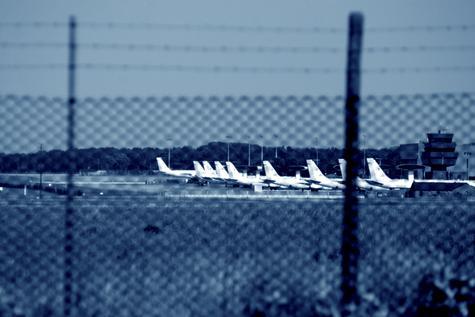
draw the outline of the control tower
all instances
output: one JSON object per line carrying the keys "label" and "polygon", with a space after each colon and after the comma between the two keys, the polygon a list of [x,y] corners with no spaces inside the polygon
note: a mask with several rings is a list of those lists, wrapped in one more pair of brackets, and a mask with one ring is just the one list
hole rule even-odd
{"label": "control tower", "polygon": [[455,165],[458,155],[455,151],[456,143],[452,141],[453,135],[452,133],[444,133],[440,131],[437,133],[428,133],[427,136],[428,141],[424,143],[424,150],[421,155],[422,163],[427,166],[429,166],[431,170],[426,173],[426,179],[447,179],[448,174],[446,168]]}

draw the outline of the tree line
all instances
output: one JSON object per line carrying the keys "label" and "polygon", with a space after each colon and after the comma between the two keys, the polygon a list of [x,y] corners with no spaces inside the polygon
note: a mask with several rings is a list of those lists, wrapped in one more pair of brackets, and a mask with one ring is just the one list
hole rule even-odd
{"label": "tree line", "polygon": [[[195,148],[188,146],[169,148],[115,148],[111,147],[76,149],[69,154],[63,150],[40,151],[26,154],[21,153],[5,154],[0,152],[0,173],[37,173],[41,172],[58,173],[65,173],[72,164],[75,173],[88,173],[98,171],[105,171],[119,173],[152,173],[158,169],[155,157],[161,157],[168,163],[168,155],[170,150],[170,164],[172,169],[193,169],[193,161],[226,161],[228,153],[228,144],[224,142],[212,142]],[[245,143],[229,143],[229,159],[241,170],[246,170],[250,173],[254,173],[261,164],[261,157],[272,162],[278,172],[284,175],[292,175],[299,169],[305,174],[306,159],[316,160],[318,155],[318,165],[325,174],[339,174],[338,159],[343,157],[343,150],[336,148],[309,148],[277,147],[277,158],[275,147],[264,147],[261,151],[261,146],[254,144],[250,144],[250,165],[249,161],[249,145]],[[373,157],[379,160],[390,175],[399,175],[400,171],[396,169],[400,159],[399,149],[395,147],[382,149],[366,149],[366,157]],[[363,162],[363,152],[360,158]]]}

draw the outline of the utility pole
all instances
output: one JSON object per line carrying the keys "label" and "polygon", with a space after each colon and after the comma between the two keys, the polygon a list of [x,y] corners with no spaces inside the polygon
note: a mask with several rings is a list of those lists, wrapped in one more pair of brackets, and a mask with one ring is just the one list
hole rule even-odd
{"label": "utility pole", "polygon": [[349,19],[349,27],[347,61],[346,78],[346,94],[345,117],[346,126],[345,139],[345,147],[344,156],[347,162],[346,170],[344,212],[343,216],[341,252],[342,256],[341,265],[342,270],[341,285],[341,316],[346,317],[351,315],[353,308],[358,304],[358,290],[357,286],[358,274],[358,258],[359,252],[358,229],[358,202],[356,181],[358,172],[360,165],[358,144],[359,122],[360,92],[360,82],[361,56],[363,33],[363,15],[360,13],[351,13]]}
{"label": "utility pole", "polygon": [[278,144],[277,139],[278,141],[278,136],[279,135],[275,134],[272,136],[274,137],[276,141],[275,150],[275,157],[277,160],[278,156]]}

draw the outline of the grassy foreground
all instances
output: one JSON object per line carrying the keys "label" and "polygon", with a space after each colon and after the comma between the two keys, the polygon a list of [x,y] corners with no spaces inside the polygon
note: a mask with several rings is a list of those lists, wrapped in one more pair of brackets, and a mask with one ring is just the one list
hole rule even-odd
{"label": "grassy foreground", "polygon": [[[180,200],[152,195],[107,195],[79,197],[74,202],[74,251],[75,310],[79,316],[248,316],[331,316],[339,298],[340,268],[340,242],[342,202],[308,201],[255,201],[190,199]],[[374,304],[374,312],[396,315],[401,314],[415,302],[421,280],[433,273],[448,270],[459,276],[472,274],[475,262],[474,238],[475,226],[475,203],[446,200],[391,200],[377,199],[362,202],[360,216],[360,276],[359,287],[366,300]],[[0,195],[0,308],[29,316],[59,315],[62,311],[64,197],[47,194],[42,201],[21,196],[21,191],[11,190]]]}

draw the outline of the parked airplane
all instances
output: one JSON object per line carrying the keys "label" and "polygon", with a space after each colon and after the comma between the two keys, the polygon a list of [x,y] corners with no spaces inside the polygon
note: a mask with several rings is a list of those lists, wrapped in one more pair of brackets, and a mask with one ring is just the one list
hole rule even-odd
{"label": "parked airplane", "polygon": [[263,161],[264,168],[266,177],[265,176],[264,182],[290,188],[297,189],[322,189],[322,186],[315,184],[310,184],[304,180],[296,177],[288,177],[280,176],[275,170],[269,161]]}
{"label": "parked airplane", "polygon": [[196,172],[196,176],[200,181],[208,183],[209,182],[217,181],[217,177],[214,176],[209,174],[201,165],[198,161],[193,161],[193,164]]}
{"label": "parked airplane", "polygon": [[[363,179],[358,176],[356,178],[356,185],[359,189],[364,190],[388,190],[388,188],[382,187],[383,186],[376,184],[378,183],[367,179]],[[338,159],[339,164],[340,166],[340,170],[342,175],[342,179],[345,180],[346,178],[346,160],[342,159]]]}
{"label": "parked airplane", "polygon": [[223,166],[219,161],[215,161],[216,172],[218,177],[224,180],[230,180],[230,177],[228,173]]}
{"label": "parked airplane", "polygon": [[373,158],[367,158],[368,166],[370,171],[371,179],[379,183],[383,186],[394,189],[394,188],[409,189],[415,184],[418,186],[428,186],[429,188],[439,186],[446,186],[442,184],[445,184],[451,188],[455,188],[458,186],[467,185],[475,187],[475,182],[467,180],[453,180],[431,179],[415,180],[413,176],[408,179],[392,179],[388,177]]}
{"label": "parked airplane", "polygon": [[203,166],[205,171],[207,175],[213,178],[217,179],[219,178],[216,171],[214,170],[208,161],[203,161]]}
{"label": "parked airplane", "polygon": [[[235,180],[238,184],[245,186],[250,186],[264,184],[263,180],[259,177],[255,176],[245,176],[238,172],[238,171],[232,162],[227,161],[226,164],[229,174],[229,176],[231,180]],[[272,187],[280,187],[276,185],[277,186],[269,186]]]}
{"label": "parked airplane", "polygon": [[177,178],[181,178],[188,179],[192,178],[196,176],[196,171],[194,170],[171,170],[166,164],[161,157],[156,158],[159,170],[160,173],[169,176]]}
{"label": "parked airplane", "polygon": [[323,187],[324,187],[332,189],[344,189],[345,185],[338,181],[330,179],[324,175],[318,167],[313,160],[307,160],[307,165],[310,176],[311,177],[307,180]]}
{"label": "parked airplane", "polygon": [[414,177],[413,176],[408,179],[393,179],[389,178],[381,168],[374,158],[367,158],[368,167],[370,174],[370,180],[378,184],[383,187],[391,189],[410,189],[414,181]]}

